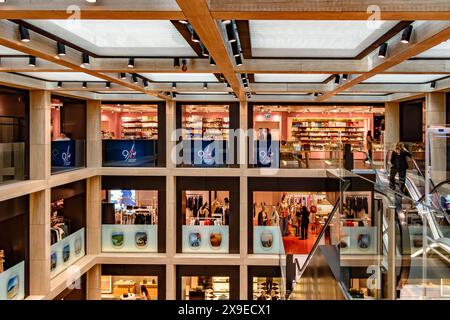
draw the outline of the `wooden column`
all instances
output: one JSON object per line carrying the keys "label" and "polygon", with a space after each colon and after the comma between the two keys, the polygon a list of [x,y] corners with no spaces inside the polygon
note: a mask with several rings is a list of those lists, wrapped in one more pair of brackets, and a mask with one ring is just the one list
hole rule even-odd
{"label": "wooden column", "polygon": [[49,189],[30,194],[30,278],[30,296],[42,296],[47,295],[50,291],[50,253],[51,249],[50,230],[50,211],[51,193]]}
{"label": "wooden column", "polygon": [[384,143],[384,159],[386,156],[388,151],[393,149],[395,145],[400,139],[400,132],[399,125],[400,127],[399,116],[399,102],[390,102],[385,104],[385,120]]}
{"label": "wooden column", "polygon": [[87,121],[86,125],[87,135],[86,143],[87,142],[86,150],[87,154],[86,159],[87,163],[87,167],[92,167],[96,168],[102,166],[102,152],[101,129],[101,101],[95,100],[87,100]]}
{"label": "wooden column", "polygon": [[96,265],[88,271],[86,275],[87,289],[87,300],[101,300],[101,265]]}
{"label": "wooden column", "polygon": [[48,180],[51,174],[51,114],[51,95],[49,91],[39,90],[30,91],[30,172],[30,180]]}
{"label": "wooden column", "polygon": [[101,219],[102,215],[101,208],[102,197],[101,192],[101,176],[95,176],[87,179],[86,206],[87,204],[87,223],[86,230],[87,240],[86,238],[87,254],[90,255],[96,255],[101,253],[101,226],[102,222]]}
{"label": "wooden column", "polygon": [[[431,162],[431,177],[435,185],[446,180],[447,172],[447,139],[440,139],[432,138],[430,142]],[[446,122],[446,94],[442,92],[435,92],[426,94],[426,126],[445,126]]]}

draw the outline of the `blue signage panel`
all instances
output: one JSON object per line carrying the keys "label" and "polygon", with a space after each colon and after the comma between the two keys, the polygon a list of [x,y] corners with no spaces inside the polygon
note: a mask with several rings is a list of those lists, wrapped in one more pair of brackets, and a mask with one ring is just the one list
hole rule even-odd
{"label": "blue signage panel", "polygon": [[51,163],[52,167],[61,167],[66,168],[75,167],[75,150],[76,152],[75,144],[75,140],[70,140],[66,141],[52,141],[51,146],[51,153],[52,161]]}
{"label": "blue signage panel", "polygon": [[262,167],[279,168],[280,142],[275,140],[256,140],[255,143],[256,147],[254,148],[255,152],[254,159],[256,159],[256,163],[255,163],[257,167]]}
{"label": "blue signage panel", "polygon": [[[228,165],[227,158],[233,158],[232,155],[228,154],[228,141],[224,140],[186,140],[183,144],[183,163],[186,165],[190,165],[198,167],[222,167]],[[232,164],[231,160],[229,164]]]}
{"label": "blue signage panel", "polygon": [[157,154],[157,140],[103,140],[103,166],[112,167],[151,167],[156,166]]}

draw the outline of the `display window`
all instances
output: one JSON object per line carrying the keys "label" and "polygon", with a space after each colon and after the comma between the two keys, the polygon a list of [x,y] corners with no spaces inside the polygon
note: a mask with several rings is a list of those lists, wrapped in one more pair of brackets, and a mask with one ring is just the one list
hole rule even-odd
{"label": "display window", "polygon": [[165,266],[155,265],[102,265],[101,288],[101,300],[165,300]]}
{"label": "display window", "polygon": [[79,181],[69,184],[53,188],[51,191],[52,204],[51,202],[50,233],[51,248],[50,259],[50,265],[51,277],[53,278],[62,272],[85,255],[85,239],[86,216],[86,188],[85,181]]}
{"label": "display window", "polygon": [[279,266],[248,266],[248,299],[261,301],[262,300],[284,300],[286,295],[285,288],[285,282],[286,280],[281,277],[281,270]]}
{"label": "display window", "polygon": [[0,178],[0,184],[28,179],[28,149],[29,111],[29,103],[28,92],[0,86]]}
{"label": "display window", "polygon": [[224,266],[188,265],[179,265],[177,268],[177,300],[235,300],[239,298],[239,266]]}
{"label": "display window", "polygon": [[[254,129],[253,140],[253,150],[250,150],[251,165],[258,167],[303,168],[327,168],[331,166],[340,166],[344,144],[349,145],[355,161],[355,167],[365,167],[366,154],[369,153],[374,161],[380,161],[384,159],[382,149],[384,126],[384,106],[312,106],[264,105],[254,104],[250,106],[249,127]],[[368,136],[373,137],[373,142]]]}
{"label": "display window", "polygon": [[[179,213],[177,235],[178,233],[177,250],[183,253],[233,253],[238,252],[239,224],[239,215],[238,211],[239,195],[238,187],[239,179],[229,178],[217,178],[214,184],[214,178],[178,178],[178,197],[177,206]],[[232,187],[237,187],[233,191]]]}
{"label": "display window", "polygon": [[85,167],[86,133],[86,102],[81,100],[72,99],[52,96],[51,109],[51,170],[52,174],[63,172]]}
{"label": "display window", "polygon": [[28,289],[29,235],[29,199],[27,195],[22,197],[0,202],[0,296],[0,300],[23,300],[29,294]]}
{"label": "display window", "polygon": [[[165,192],[165,181],[164,177],[131,177],[125,182],[119,177],[105,177],[102,181],[103,188],[102,193],[102,252],[164,252],[165,218],[164,206],[159,205],[164,202]],[[154,186],[154,190],[143,189],[150,185]]]}
{"label": "display window", "polygon": [[177,104],[177,127],[179,135],[179,143],[182,147],[177,164],[178,166],[211,167],[238,167],[236,154],[237,148],[234,133],[238,127],[239,117],[239,104],[211,104],[207,105],[189,104]]}
{"label": "display window", "polygon": [[103,166],[110,167],[147,167],[164,166],[165,160],[165,129],[163,125],[165,117],[165,110],[160,104],[116,103],[111,104],[102,104],[101,123],[103,151]]}

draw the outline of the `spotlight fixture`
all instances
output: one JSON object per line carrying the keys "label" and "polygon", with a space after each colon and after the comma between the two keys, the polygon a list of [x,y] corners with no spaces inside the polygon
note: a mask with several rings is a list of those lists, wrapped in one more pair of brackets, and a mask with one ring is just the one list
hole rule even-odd
{"label": "spotlight fixture", "polygon": [[187,25],[188,23],[188,21],[186,20],[179,20],[178,19],[179,23]]}
{"label": "spotlight fixture", "polygon": [[240,55],[240,51],[239,50],[237,41],[233,42],[231,44],[232,51],[232,54],[236,57]]}
{"label": "spotlight fixture", "polygon": [[230,24],[226,24],[226,30],[228,41],[229,42],[236,42],[236,35],[234,29],[233,23],[228,23]]}
{"label": "spotlight fixture", "polygon": [[165,93],[167,96],[171,96],[171,91],[170,93],[169,91]]}
{"label": "spotlight fixture", "polygon": [[246,88],[250,87],[249,86],[248,82],[244,82],[244,87]]}
{"label": "spotlight fixture", "polygon": [[342,79],[343,81],[347,81],[349,77],[349,75],[347,74],[343,74]]}
{"label": "spotlight fixture", "polygon": [[20,41],[21,40],[23,42],[30,42],[30,38],[29,31],[28,29],[22,26],[19,26]]}
{"label": "spotlight fixture", "polygon": [[120,73],[119,77],[121,78],[119,79],[125,80],[126,78],[126,73]]}
{"label": "spotlight fixture", "polygon": [[57,52],[58,56],[65,56],[66,54],[65,45],[59,42],[57,44]]}
{"label": "spotlight fixture", "polygon": [[231,86],[227,80],[226,82],[227,88],[231,88]]}
{"label": "spotlight fixture", "polygon": [[87,2],[92,3],[96,3],[96,0],[86,0]]}
{"label": "spotlight fixture", "polygon": [[202,55],[205,57],[209,57],[209,53],[206,47],[202,46]]}
{"label": "spotlight fixture", "polygon": [[87,88],[87,82],[82,82],[82,87],[83,89]]}
{"label": "spotlight fixture", "polygon": [[174,68],[176,68],[180,67],[180,59],[178,58],[174,58],[174,62],[173,64]]}
{"label": "spotlight fixture", "polygon": [[172,89],[175,90],[177,89],[176,82],[173,82],[172,85]]}
{"label": "spotlight fixture", "polygon": [[143,82],[144,88],[148,88],[149,87],[149,83],[148,80],[144,79]]}
{"label": "spotlight fixture", "polygon": [[318,97],[318,93],[316,91],[314,94],[314,97]]}
{"label": "spotlight fixture", "polygon": [[82,64],[80,66],[84,68],[85,67],[88,65],[89,65],[90,61],[90,58],[88,54],[87,53],[83,53],[82,56]]}
{"label": "spotlight fixture", "polygon": [[430,85],[432,89],[435,89],[436,87],[436,81],[431,82],[431,85]]}
{"label": "spotlight fixture", "polygon": [[135,66],[135,58],[129,58],[128,65],[129,68],[134,68]]}
{"label": "spotlight fixture", "polygon": [[335,75],[335,79],[334,83],[337,84],[341,83],[340,82],[340,75],[336,74],[338,75]]}
{"label": "spotlight fixture", "polygon": [[229,19],[224,19],[226,20],[222,20],[222,23],[225,25],[230,24],[232,21]]}
{"label": "spotlight fixture", "polygon": [[203,85],[203,89],[206,90],[208,89],[208,85],[207,82],[204,82]]}
{"label": "spotlight fixture", "polygon": [[137,78],[136,74],[132,74],[132,80],[133,84],[138,84],[138,76]]}
{"label": "spotlight fixture", "polygon": [[200,39],[198,35],[195,31],[194,29],[191,34],[191,39],[194,43],[195,42],[199,43],[200,41]]}
{"label": "spotlight fixture", "polygon": [[237,66],[241,66],[243,63],[241,55],[240,55],[236,57],[235,56],[235,61]]}
{"label": "spotlight fixture", "polygon": [[172,94],[173,99],[176,99],[177,94],[174,92]]}
{"label": "spotlight fixture", "polygon": [[184,72],[186,72],[188,68],[187,64],[187,60],[184,59],[180,62],[182,63],[181,70]]}
{"label": "spotlight fixture", "polygon": [[409,26],[405,28],[402,34],[401,41],[402,43],[407,44],[411,39],[413,28],[412,24],[411,26],[410,24]]}
{"label": "spotlight fixture", "polygon": [[378,57],[383,59],[386,58],[387,54],[388,47],[388,43],[386,42],[384,43],[380,46],[379,51]]}
{"label": "spotlight fixture", "polygon": [[36,57],[32,56],[30,56],[29,59],[29,66],[31,67],[35,67],[36,65]]}
{"label": "spotlight fixture", "polygon": [[60,81],[58,82],[57,83],[57,88],[61,88],[62,86],[62,82]]}
{"label": "spotlight fixture", "polygon": [[244,79],[242,80],[246,79],[247,75],[243,73],[241,75],[241,79]]}
{"label": "spotlight fixture", "polygon": [[108,89],[112,88],[111,87],[111,83],[110,82],[106,82],[105,84],[105,88]]}
{"label": "spotlight fixture", "polygon": [[216,66],[216,64],[213,58],[212,57],[211,55],[209,59],[209,64],[212,66]]}

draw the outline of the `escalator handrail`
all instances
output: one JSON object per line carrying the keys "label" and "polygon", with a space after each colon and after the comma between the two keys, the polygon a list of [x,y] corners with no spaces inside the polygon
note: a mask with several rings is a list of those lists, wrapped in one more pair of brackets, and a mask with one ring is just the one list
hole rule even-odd
{"label": "escalator handrail", "polygon": [[[339,197],[334,206],[319,234],[313,246],[313,247],[309,253],[308,256],[304,262],[302,267],[301,268],[297,259],[295,262],[300,274],[301,275],[309,263],[318,247],[319,243],[323,237],[336,212],[340,206],[341,202],[341,197]],[[342,191],[346,191],[350,183],[346,183],[346,184],[343,189],[345,189]]]}
{"label": "escalator handrail", "polygon": [[[445,184],[450,184],[450,180],[446,180],[441,182],[440,183],[433,187],[433,188],[430,192],[430,194],[432,194],[441,186]],[[425,194],[421,196],[417,201],[419,202],[423,202],[425,199],[426,194],[425,196]]]}

